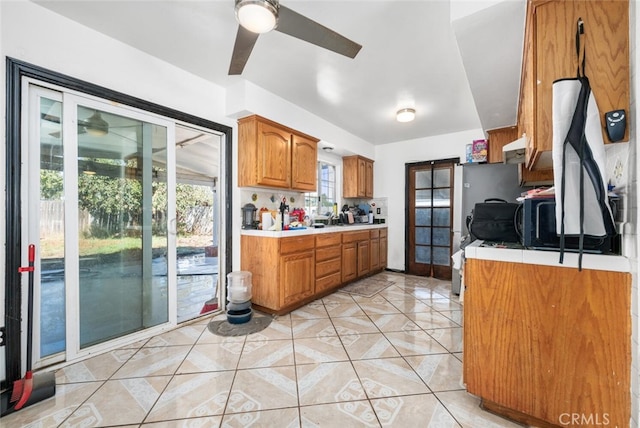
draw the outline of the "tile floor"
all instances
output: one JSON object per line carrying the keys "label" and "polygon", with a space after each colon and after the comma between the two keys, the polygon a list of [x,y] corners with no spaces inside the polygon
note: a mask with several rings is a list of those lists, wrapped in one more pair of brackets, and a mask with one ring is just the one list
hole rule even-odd
{"label": "tile floor", "polygon": [[479,400],[466,392],[461,384],[462,364],[462,307],[451,293],[449,282],[388,272],[378,274],[395,283],[371,298],[338,292],[274,320],[266,330],[243,337],[221,337],[208,332],[207,325],[211,318],[200,319],[158,336],[66,367],[56,372],[57,396],[2,418],[0,425],[8,427],[225,427],[266,427],[270,428],[309,427],[518,427],[508,421],[479,409]]}

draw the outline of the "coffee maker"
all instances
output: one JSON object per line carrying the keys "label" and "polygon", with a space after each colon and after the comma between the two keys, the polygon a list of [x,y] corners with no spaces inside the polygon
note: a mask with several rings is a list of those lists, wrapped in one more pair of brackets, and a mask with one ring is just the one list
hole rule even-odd
{"label": "coffee maker", "polygon": [[255,219],[255,214],[257,210],[256,206],[250,203],[248,203],[242,207],[242,229],[256,229],[258,223]]}

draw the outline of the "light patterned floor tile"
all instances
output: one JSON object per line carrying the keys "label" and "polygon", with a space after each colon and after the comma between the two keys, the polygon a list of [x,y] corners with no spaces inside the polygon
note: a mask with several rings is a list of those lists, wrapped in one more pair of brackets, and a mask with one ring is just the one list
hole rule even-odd
{"label": "light patterned floor tile", "polygon": [[454,356],[462,362],[463,362],[463,353],[461,352],[457,352],[452,354],[454,355]]}
{"label": "light patterned floor tile", "polygon": [[241,370],[237,371],[229,398],[226,413],[240,413],[261,410],[294,407],[298,406],[298,400],[295,367],[290,366],[286,367],[279,367]]}
{"label": "light patterned floor tile", "polygon": [[145,347],[171,346],[178,345],[191,345],[197,342],[197,341],[206,329],[206,325],[199,324],[195,324],[178,328],[174,330],[161,334],[150,339],[145,345]]}
{"label": "light patterned floor tile", "polygon": [[329,316],[323,304],[309,304],[305,306],[294,311],[290,313],[290,317],[292,321],[299,320],[324,319],[328,318]]}
{"label": "light patterned floor tile", "polygon": [[345,402],[334,404],[326,404],[300,407],[301,421],[302,428],[311,428],[360,427],[374,428],[381,427],[372,408],[368,401],[357,401],[353,402]]}
{"label": "light patterned floor tile", "polygon": [[380,358],[396,357],[401,356],[383,334],[379,333],[371,333],[369,334],[360,334],[343,338],[345,348],[350,359],[354,360]]}
{"label": "light patterned floor tile", "polygon": [[379,330],[383,332],[405,331],[420,330],[419,326],[405,315],[403,314],[385,314],[381,315],[371,315],[370,317]]}
{"label": "light patterned floor tile", "polygon": [[488,428],[521,428],[521,425],[509,421],[503,418],[483,410],[479,407],[480,399],[464,391],[452,391],[448,392],[439,392],[435,393],[436,397],[440,400],[447,409],[464,428],[475,428],[479,427]]}
{"label": "light patterned floor tile", "polygon": [[328,363],[301,365],[296,368],[297,376],[298,390],[300,405],[322,404],[365,399],[366,397],[365,393],[350,362],[335,362]]}
{"label": "light patterned floor tile", "polygon": [[431,307],[421,302],[414,299],[404,299],[402,300],[390,300],[390,303],[394,306],[400,311],[404,313],[429,312],[433,310]]}
{"label": "light patterned floor tile", "polygon": [[238,366],[239,369],[265,367],[286,366],[294,364],[293,344],[293,340],[272,340],[268,341],[247,341],[244,346]]}
{"label": "light patterned floor tile", "polygon": [[439,313],[452,320],[456,323],[461,326],[463,326],[463,311],[461,310],[438,310]]}
{"label": "light patterned floor tile", "polygon": [[320,363],[324,362],[347,361],[348,356],[340,339],[336,336],[324,336],[322,337],[306,338],[294,339],[295,364],[301,364]]}
{"label": "light patterned floor tile", "polygon": [[458,303],[454,302],[449,299],[432,299],[424,301],[424,303],[430,306],[434,309],[440,311],[445,311],[462,310],[462,306]]}
{"label": "light patterned floor tile", "polygon": [[362,303],[370,303],[385,304],[389,301],[379,293],[371,297],[369,297],[354,295],[353,298],[354,301],[359,304]]}
{"label": "light patterned floor tile", "polygon": [[370,333],[379,331],[375,324],[366,316],[357,316],[355,317],[332,317],[333,324],[339,336],[357,334]]}
{"label": "light patterned floor tile", "polygon": [[337,336],[337,333],[330,319],[328,318],[321,319],[310,319],[306,320],[304,319],[292,320],[292,330],[294,339],[301,338],[319,337],[326,336]]}
{"label": "light patterned floor tile", "polygon": [[170,376],[156,376],[150,377],[114,380],[107,381],[64,422],[60,427],[95,427],[141,423],[144,419],[170,380]]}
{"label": "light patterned floor tile", "polygon": [[443,347],[425,332],[420,330],[415,331],[393,332],[384,333],[387,338],[401,355],[405,356],[416,355],[424,355],[438,353],[447,353],[446,349]]}
{"label": "light patterned floor tile", "polygon": [[209,372],[205,373],[189,374],[175,376],[164,390],[149,414],[146,421],[153,422],[171,419],[180,419],[223,414],[234,376],[234,372]]}
{"label": "light patterned floor tile", "polygon": [[291,321],[285,322],[276,322],[272,321],[268,327],[260,331],[246,336],[246,341],[248,342],[252,341],[269,340],[276,340],[291,339],[292,337]]}
{"label": "light patterned floor tile", "polygon": [[[218,428],[221,426],[222,416],[211,416],[207,417],[203,417],[169,420],[160,422],[146,423],[140,426],[140,428]],[[128,428],[126,427],[117,427],[120,428]]]}
{"label": "light patterned floor tile", "polygon": [[199,344],[194,346],[190,351],[177,371],[179,374],[200,372],[207,371],[215,371],[236,370],[243,348],[243,344],[238,342],[229,342],[221,344]]}
{"label": "light patterned floor tile", "polygon": [[324,297],[321,299],[324,304],[350,304],[354,303],[354,298],[351,294],[339,292],[336,292]]}
{"label": "light patterned floor tile", "polygon": [[402,312],[394,306],[388,301],[385,303],[358,303],[364,312],[369,316],[379,315],[384,314],[397,314]]}
{"label": "light patterned floor tile", "polygon": [[422,394],[418,395],[383,398],[371,400],[372,405],[381,423],[382,427],[409,427],[432,428],[455,428],[460,426],[446,409],[437,399],[433,394]]}
{"label": "light patterned floor tile", "polygon": [[101,380],[107,380],[131,358],[137,351],[136,349],[119,349],[93,357],[83,361],[67,366],[56,371],[56,384],[92,381]]}
{"label": "light patterned floor tile", "polygon": [[459,325],[443,315],[437,312],[433,311],[434,312],[414,313],[410,313],[406,315],[411,319],[423,329],[450,328],[459,327]]}
{"label": "light patterned floor tile", "polygon": [[360,306],[354,302],[353,303],[349,303],[329,304],[325,305],[328,313],[331,318],[342,317],[350,317],[367,316],[362,310]]}
{"label": "light patterned floor tile", "polygon": [[462,382],[462,364],[457,358],[450,354],[435,354],[423,356],[412,356],[404,358],[414,369],[432,391],[443,391],[464,389]]}
{"label": "light patterned floor tile", "polygon": [[377,398],[415,394],[422,394],[430,392],[424,383],[403,358],[388,358],[384,359],[353,361],[354,367],[369,398]]}
{"label": "light patterned floor tile", "polygon": [[158,347],[142,348],[117,371],[112,378],[119,379],[135,377],[156,376],[170,375],[174,374],[184,359],[192,346],[173,346],[169,347]]}
{"label": "light patterned floor tile", "polygon": [[428,334],[436,340],[450,352],[463,352],[463,329],[460,327],[457,328],[453,328],[431,329],[425,330]]}
{"label": "light patterned floor tile", "polygon": [[0,421],[0,426],[5,427],[35,427],[33,428],[57,427],[68,417],[89,397],[104,383],[102,382],[87,382],[74,384],[56,385],[56,394],[52,397],[3,417]]}
{"label": "light patterned floor tile", "polygon": [[297,408],[286,408],[288,409],[267,410],[252,412],[232,414],[224,417],[221,427],[226,428],[254,427],[277,428],[300,428],[299,413]]}
{"label": "light patterned floor tile", "polygon": [[403,288],[396,285],[397,286],[392,286],[387,288],[378,294],[388,300],[401,300],[410,297]]}
{"label": "light patterned floor tile", "polygon": [[247,336],[222,336],[215,334],[206,329],[196,343],[197,344],[208,344],[231,343],[238,343],[243,344],[245,341]]}

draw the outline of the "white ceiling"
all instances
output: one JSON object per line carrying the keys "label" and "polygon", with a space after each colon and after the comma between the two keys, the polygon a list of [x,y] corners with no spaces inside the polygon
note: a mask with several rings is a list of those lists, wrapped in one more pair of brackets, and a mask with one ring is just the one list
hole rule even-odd
{"label": "white ceiling", "polygon": [[[167,1],[67,1],[49,0],[36,2],[49,9],[224,87],[233,85],[245,79],[373,144],[381,144],[480,128],[488,129],[514,124],[521,59],[525,0],[507,0],[451,23],[450,0],[374,1],[283,0],[282,4],[338,32],[364,46],[354,60],[277,32],[260,35],[242,76],[227,76],[237,28],[233,0]],[[402,107],[414,107],[417,112],[416,121],[409,123],[395,122],[395,112]],[[454,0],[457,7],[469,3],[477,7],[479,1]]]}

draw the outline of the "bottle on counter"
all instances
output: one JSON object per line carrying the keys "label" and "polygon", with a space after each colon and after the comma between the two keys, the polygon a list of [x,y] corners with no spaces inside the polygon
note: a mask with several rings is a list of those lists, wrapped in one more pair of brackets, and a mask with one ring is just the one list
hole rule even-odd
{"label": "bottle on counter", "polygon": [[373,224],[374,222],[374,215],[372,211],[369,211],[368,216],[368,222],[369,224]]}

